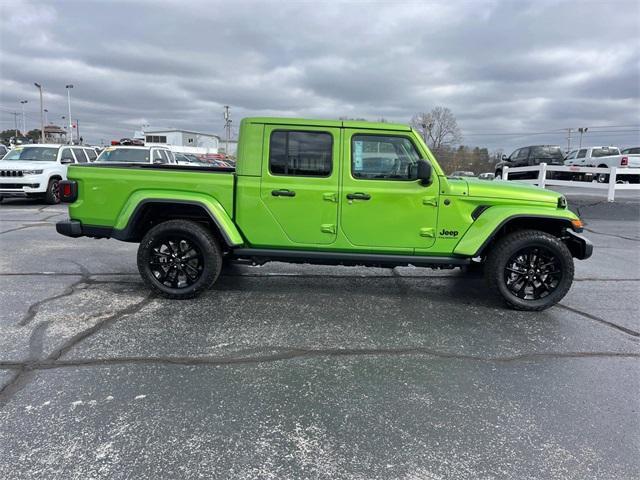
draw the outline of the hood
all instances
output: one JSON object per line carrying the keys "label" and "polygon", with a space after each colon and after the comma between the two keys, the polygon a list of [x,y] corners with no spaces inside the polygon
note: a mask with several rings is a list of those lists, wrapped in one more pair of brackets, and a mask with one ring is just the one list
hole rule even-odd
{"label": "hood", "polygon": [[31,161],[9,160],[0,160],[0,170],[35,170],[47,168],[58,165],[56,161]]}
{"label": "hood", "polygon": [[468,188],[468,196],[473,197],[498,198],[504,199],[521,200],[535,202],[558,204],[558,200],[562,195],[556,192],[544,189],[528,184],[515,181],[505,181],[501,180],[491,181],[483,180],[472,178],[465,178]]}

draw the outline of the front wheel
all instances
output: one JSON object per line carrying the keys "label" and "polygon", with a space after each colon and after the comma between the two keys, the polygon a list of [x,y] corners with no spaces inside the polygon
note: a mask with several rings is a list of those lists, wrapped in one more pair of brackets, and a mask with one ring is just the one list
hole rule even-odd
{"label": "front wheel", "polygon": [[50,179],[45,195],[45,200],[47,204],[56,204],[60,203],[59,179],[55,178]]}
{"label": "front wheel", "polygon": [[195,297],[213,285],[220,273],[222,265],[222,256],[219,244],[208,229],[196,222],[180,220],[171,220],[159,224],[148,231],[139,245],[137,260],[139,272],[147,285],[162,296],[173,299],[186,299]]}
{"label": "front wheel", "polygon": [[499,240],[488,254],[485,270],[488,283],[492,290],[500,294],[510,307],[518,310],[537,311],[546,309],[556,304],[566,295],[573,281],[574,267],[572,255],[566,245],[558,238],[545,232],[534,230],[525,230],[512,233]]}

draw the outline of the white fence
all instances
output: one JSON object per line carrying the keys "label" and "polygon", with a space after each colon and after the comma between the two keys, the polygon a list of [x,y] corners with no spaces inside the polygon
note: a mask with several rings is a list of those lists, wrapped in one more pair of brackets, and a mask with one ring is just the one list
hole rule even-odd
{"label": "white fence", "polygon": [[[625,177],[629,175],[635,175],[640,176],[640,168],[619,168],[615,167],[607,168],[602,168],[548,165],[544,162],[536,166],[518,167],[511,168],[507,166],[503,166],[503,179],[507,180],[510,172],[538,172],[538,177],[534,179],[517,179],[517,181],[535,184],[542,188],[550,185],[597,189],[607,190],[607,197],[608,201],[613,202],[615,197],[615,190],[640,190],[640,183],[625,183]],[[603,174],[608,175],[608,181],[600,183],[596,182],[551,179],[547,178],[547,172],[567,172],[575,175],[584,174],[593,174],[594,179]]]}

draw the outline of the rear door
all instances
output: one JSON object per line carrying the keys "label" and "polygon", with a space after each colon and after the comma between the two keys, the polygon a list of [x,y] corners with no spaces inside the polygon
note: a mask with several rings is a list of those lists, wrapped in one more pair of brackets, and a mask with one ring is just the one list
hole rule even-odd
{"label": "rear door", "polygon": [[262,174],[260,192],[262,202],[273,217],[291,243],[299,245],[324,245],[334,243],[337,235],[340,129],[336,128],[298,126],[289,128],[277,125],[266,125],[263,150],[266,154],[262,166]]}
{"label": "rear door", "polygon": [[344,129],[344,144],[341,198],[341,229],[352,244],[388,251],[406,252],[418,248],[429,248],[435,241],[437,217],[438,177],[434,173],[431,185],[425,186],[416,178],[416,162],[424,157],[414,143],[409,134]]}

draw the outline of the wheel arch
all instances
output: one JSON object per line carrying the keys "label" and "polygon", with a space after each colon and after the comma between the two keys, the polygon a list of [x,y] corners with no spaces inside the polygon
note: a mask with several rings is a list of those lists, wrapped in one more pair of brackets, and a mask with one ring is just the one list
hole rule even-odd
{"label": "wheel arch", "polygon": [[[572,228],[572,218],[541,213],[519,213],[496,219],[485,218],[483,222],[478,221],[474,223],[460,240],[454,249],[454,253],[474,257],[483,256],[496,241],[512,232],[520,230],[539,230],[560,237],[564,230]],[[481,215],[479,220],[485,216]]]}
{"label": "wheel arch", "polygon": [[150,228],[164,221],[177,219],[190,220],[205,224],[222,245],[229,247],[239,246],[244,243],[242,237],[231,219],[217,202],[212,206],[210,201],[204,201],[166,198],[155,198],[151,199],[144,199],[138,202],[126,219],[120,218],[118,223],[126,222],[123,228],[114,228],[111,237],[125,241],[138,242]]}

